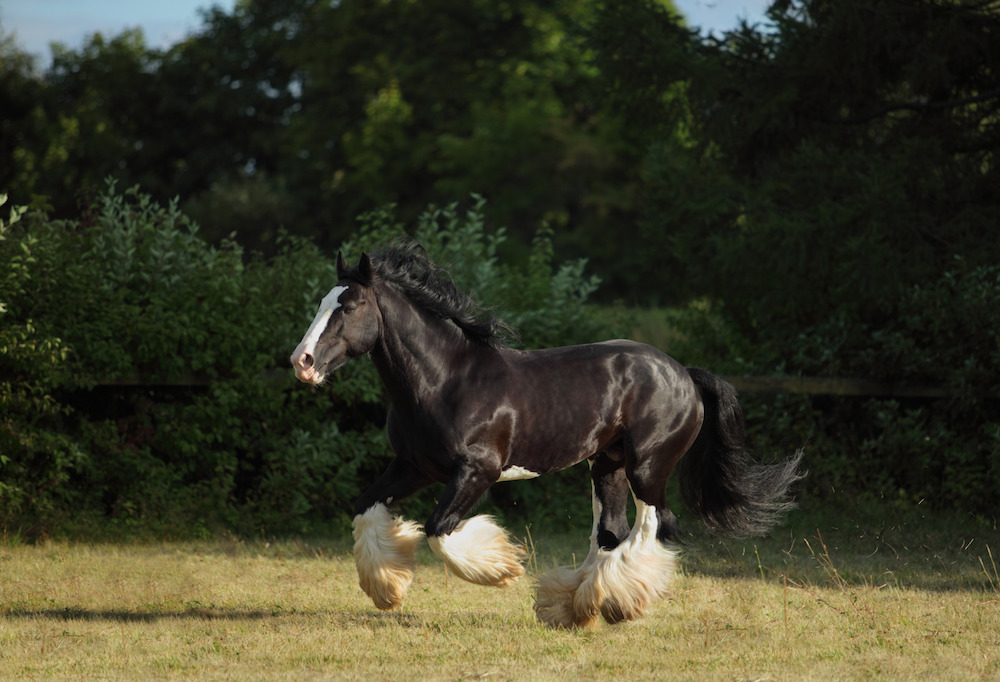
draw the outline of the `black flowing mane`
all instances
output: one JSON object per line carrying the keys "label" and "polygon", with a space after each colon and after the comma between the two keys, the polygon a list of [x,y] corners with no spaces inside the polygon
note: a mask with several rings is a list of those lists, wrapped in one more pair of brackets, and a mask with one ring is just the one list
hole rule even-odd
{"label": "black flowing mane", "polygon": [[[473,341],[495,348],[505,347],[517,338],[516,330],[480,305],[469,295],[458,290],[447,271],[430,260],[421,244],[411,239],[402,239],[369,255],[375,279],[391,283],[424,309],[444,319],[452,321]],[[361,274],[353,268],[344,277],[361,281]],[[361,282],[369,285],[375,282]]]}

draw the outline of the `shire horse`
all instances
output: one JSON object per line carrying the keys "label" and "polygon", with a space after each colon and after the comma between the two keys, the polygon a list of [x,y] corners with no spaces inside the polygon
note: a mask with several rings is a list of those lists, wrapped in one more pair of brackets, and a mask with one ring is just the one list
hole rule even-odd
{"label": "shire horse", "polygon": [[[624,340],[530,351],[512,349],[504,341],[513,331],[455,287],[447,273],[430,261],[416,242],[400,242],[370,256],[364,253],[353,268],[338,254],[338,282],[321,302],[317,315],[290,359],[298,379],[316,386],[350,359],[369,354],[391,399],[386,430],[395,455],[380,478],[357,499],[353,520],[354,553],[360,586],[380,610],[400,606],[414,576],[417,548],[423,537],[454,575],[480,585],[506,587],[524,575],[524,551],[490,515],[466,516],[492,484],[555,472],[587,460],[591,468],[594,519],[588,556],[577,569],[561,568],[537,579],[535,611],[542,623],[569,628],[594,626],[600,615],[611,624],[638,618],[650,603],[666,594],[675,568],[679,526],[664,497],[667,478],[677,466],[683,500],[710,528],[734,535],[763,534],[792,506],[787,491],[798,478],[801,453],[782,463],[766,464],[755,462],[745,451],[742,413],[733,387],[704,369],[686,368],[654,347]],[[446,485],[424,527],[391,513],[388,506],[435,482]],[[634,525],[629,525],[626,506],[631,493],[636,507]]]}

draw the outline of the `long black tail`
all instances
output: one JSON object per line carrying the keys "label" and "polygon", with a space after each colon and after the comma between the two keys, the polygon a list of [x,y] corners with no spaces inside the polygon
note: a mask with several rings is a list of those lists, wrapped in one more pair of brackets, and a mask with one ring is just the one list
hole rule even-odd
{"label": "long black tail", "polygon": [[688,368],[689,373],[700,391],[705,411],[703,426],[695,442],[679,463],[679,483],[683,502],[713,530],[736,536],[762,535],[778,522],[783,514],[795,506],[789,495],[789,488],[806,474],[798,470],[803,454],[801,450],[784,462],[769,464],[754,461],[745,448],[745,426],[742,411],[734,387],[719,377],[699,368]]}

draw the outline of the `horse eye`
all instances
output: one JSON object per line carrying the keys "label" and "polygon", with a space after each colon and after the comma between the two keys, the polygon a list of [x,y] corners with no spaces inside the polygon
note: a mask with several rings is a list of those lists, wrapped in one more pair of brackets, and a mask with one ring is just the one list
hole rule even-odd
{"label": "horse eye", "polygon": [[352,304],[344,307],[342,312],[346,315],[349,315],[354,312],[357,306]]}

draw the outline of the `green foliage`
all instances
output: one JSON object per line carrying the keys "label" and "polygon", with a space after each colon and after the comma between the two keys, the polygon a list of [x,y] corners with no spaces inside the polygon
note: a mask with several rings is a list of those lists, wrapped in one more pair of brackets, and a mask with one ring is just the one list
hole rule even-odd
{"label": "green foliage", "polygon": [[[424,246],[430,258],[447,270],[458,287],[495,312],[518,330],[521,344],[529,349],[595,341],[608,331],[587,312],[585,304],[598,287],[600,280],[595,276],[585,274],[586,261],[582,259],[555,265],[551,230],[543,228],[536,234],[526,263],[522,266],[501,263],[498,251],[507,238],[506,230],[501,228],[491,233],[486,226],[485,199],[474,195],[472,203],[462,214],[457,203],[441,208],[432,208],[418,217],[411,236]],[[407,234],[405,226],[397,217],[392,206],[362,216],[359,232],[344,247],[346,254],[356,258],[362,250],[374,248]]]}
{"label": "green foliage", "polygon": [[[861,376],[945,387],[953,397],[932,401],[871,400],[863,403],[838,401],[808,419],[816,425],[819,475],[837,489],[860,490],[901,501],[919,502],[986,512],[1000,501],[1000,452],[995,436],[996,407],[1000,391],[1000,317],[1000,265],[970,267],[958,259],[952,268],[928,283],[911,285],[894,303],[886,302],[886,319],[878,326],[853,327],[843,314],[799,338],[800,344],[789,363],[810,373],[833,372],[843,376]],[[852,424],[851,430],[840,428],[840,424]]]}
{"label": "green foliage", "polygon": [[899,399],[792,396],[743,396],[753,441],[762,452],[791,452],[795,447],[806,446],[809,475],[805,500],[845,509],[861,504],[874,507],[888,501],[903,511],[921,505],[928,509],[959,509],[991,518],[997,502],[1000,483],[1000,447],[995,412],[981,406],[968,413],[960,405],[967,400],[916,401]]}
{"label": "green foliage", "polygon": [[161,203],[178,195],[182,208],[205,227],[207,237],[215,242],[235,232],[244,247],[276,251],[277,225],[331,249],[350,234],[354,217],[392,201],[407,219],[415,218],[426,204],[481,191],[493,197],[492,220],[509,225],[519,242],[507,244],[515,252],[541,221],[573,230],[576,243],[609,228],[634,210],[634,195],[617,187],[614,179],[633,175],[638,146],[619,142],[617,121],[603,109],[593,89],[596,75],[576,29],[593,14],[594,0],[559,3],[519,0],[498,4],[489,0],[410,2],[247,0],[226,11],[216,7],[202,13],[202,26],[167,51],[148,49],[139,30],[108,38],[96,33],[79,48],[56,47],[51,66],[39,75],[11,41],[0,42],[0,96],[11,105],[0,118],[0,186],[9,187],[16,199],[68,219],[100,193],[102,180],[111,173],[125,186],[140,185]]}
{"label": "green foliage", "polygon": [[582,227],[601,218],[579,208],[609,200],[602,181],[622,167],[622,154],[608,134],[611,128],[600,118],[590,116],[591,102],[582,97],[595,77],[570,29],[591,10],[588,0],[559,4],[520,0],[498,4],[487,0],[371,3],[364,0],[348,0],[314,10],[287,56],[302,73],[302,111],[290,120],[289,133],[308,154],[288,168],[296,185],[309,194],[309,205],[331,225],[348,225],[346,218],[392,202],[408,221],[418,216],[427,201],[440,201],[478,191],[488,192],[494,201],[493,218],[529,240],[531,227],[546,219],[564,224],[574,214]]}
{"label": "green foliage", "polygon": [[[176,201],[162,207],[136,188],[120,193],[112,181],[82,223],[55,221],[17,209],[0,226],[1,300],[0,325],[0,526],[29,536],[57,532],[189,534],[231,529],[243,533],[302,533],[345,526],[357,495],[378,476],[391,456],[383,432],[385,413],[378,377],[371,363],[361,359],[338,371],[329,387],[313,391],[296,382],[287,369],[287,355],[310,322],[317,302],[336,280],[334,264],[305,239],[283,236],[278,253],[269,259],[248,256],[232,241],[216,247],[199,238],[197,226],[178,210]],[[598,332],[583,306],[598,282],[585,274],[583,261],[555,266],[547,235],[538,236],[528,268],[501,267],[496,251],[505,234],[487,232],[484,201],[479,200],[461,217],[455,206],[426,212],[414,230],[434,257],[455,265],[456,282],[521,323],[526,343],[590,341]],[[376,246],[401,232],[388,209],[365,217],[357,241]],[[430,498],[415,503],[414,510],[429,510]]]}
{"label": "green foliage", "polygon": [[[781,452],[806,445],[814,495],[843,490],[985,511],[1000,501],[995,474],[995,446],[988,437],[1000,392],[997,306],[1000,301],[1000,246],[991,229],[999,210],[997,151],[1000,95],[996,82],[1000,21],[994,2],[774,2],[769,11],[772,31],[743,26],[723,36],[692,39],[652,2],[637,0],[604,10],[603,32],[593,39],[605,83],[622,116],[651,137],[644,168],[646,211],[641,223],[645,246],[635,267],[635,281],[672,303],[709,300],[712,314],[685,320],[689,340],[723,340],[712,368],[739,373],[850,377],[943,386],[955,397],[933,402],[746,398],[751,423],[757,435]],[[659,68],[621,58],[632,35],[643,36]],[[721,317],[723,334],[712,336],[713,319]]]}
{"label": "green foliage", "polygon": [[[19,223],[25,212],[24,207],[14,207],[6,221],[0,218],[0,251],[5,257],[0,261],[5,263],[0,281],[0,525],[4,526],[30,507],[50,512],[54,506],[52,493],[67,483],[67,471],[79,461],[81,454],[71,438],[61,431],[67,409],[48,393],[65,376],[64,367],[68,353],[62,340],[39,331],[32,319],[13,322],[11,308],[30,291],[30,273],[36,261],[34,253],[40,243],[36,237],[18,239]],[[7,195],[0,195],[0,208],[7,202]]]}
{"label": "green foliage", "polygon": [[[163,208],[135,189],[118,194],[112,182],[86,223],[58,222],[33,214],[4,231],[0,254],[7,277],[4,288],[2,402],[4,407],[0,446],[4,526],[25,526],[30,534],[89,522],[176,532],[199,526],[302,531],[335,518],[353,499],[343,488],[359,482],[350,474],[361,466],[342,467],[344,453],[371,455],[379,448],[358,446],[376,426],[365,420],[365,406],[377,405],[379,395],[368,380],[347,379],[336,396],[328,393],[312,400],[307,391],[295,391],[286,371],[275,377],[267,373],[282,365],[306,325],[322,281],[331,278],[331,267],[314,247],[299,240],[286,240],[282,252],[270,261],[246,257],[235,243],[216,248],[197,237],[196,226],[179,212],[175,202]],[[348,436],[336,436],[338,425],[324,426],[326,413],[345,413]],[[204,388],[168,388],[175,384],[208,383]],[[301,463],[283,459],[305,452],[309,457]],[[149,387],[128,388],[137,379]],[[122,389],[106,386],[124,380]]]}

